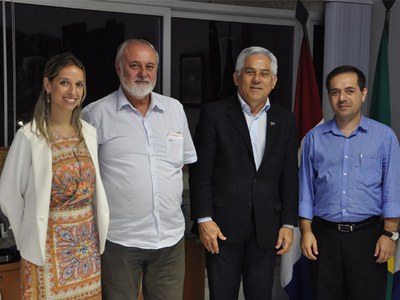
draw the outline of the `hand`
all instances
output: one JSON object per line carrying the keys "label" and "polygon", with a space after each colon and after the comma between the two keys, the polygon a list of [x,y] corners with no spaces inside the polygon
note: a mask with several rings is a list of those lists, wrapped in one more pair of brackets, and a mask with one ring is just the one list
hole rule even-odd
{"label": "hand", "polygon": [[277,253],[279,255],[285,254],[285,253],[289,252],[292,245],[293,239],[293,229],[284,227],[281,227],[279,231],[278,239],[275,247],[277,250],[280,249]]}
{"label": "hand", "polygon": [[392,256],[394,256],[396,246],[396,242],[390,239],[389,237],[382,235],[379,239],[376,245],[374,256],[377,257],[376,262],[379,263],[384,263],[388,261]]}
{"label": "hand", "polygon": [[198,224],[199,238],[201,242],[207,250],[213,254],[219,254],[218,238],[222,240],[226,240],[226,238],[222,233],[220,229],[217,224],[213,221],[211,220],[212,221],[203,222]]}
{"label": "hand", "polygon": [[301,235],[301,242],[300,240],[302,252],[304,256],[311,260],[317,260],[318,250],[317,241],[312,231],[311,220],[309,219],[304,218],[300,218],[299,225],[300,225]]}
{"label": "hand", "polygon": [[301,247],[303,255],[307,257],[308,259],[313,260],[317,260],[318,250],[317,241],[312,231],[305,231],[307,232],[302,232],[301,237]]}

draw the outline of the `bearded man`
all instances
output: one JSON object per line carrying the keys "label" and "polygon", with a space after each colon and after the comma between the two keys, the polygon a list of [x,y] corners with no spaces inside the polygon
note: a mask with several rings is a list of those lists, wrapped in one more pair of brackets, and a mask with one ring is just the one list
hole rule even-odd
{"label": "bearded man", "polygon": [[97,128],[98,136],[100,169],[110,208],[110,225],[108,233],[105,252],[102,258],[102,281],[103,299],[137,299],[141,280],[145,300],[159,299],[170,300],[182,299],[185,265],[184,238],[185,222],[181,207],[183,186],[182,175],[182,165],[195,162],[197,158],[183,108],[180,101],[152,92],[156,83],[159,58],[157,51],[149,42],[139,39],[131,39],[122,43],[117,52],[115,66],[120,82],[120,88],[109,95],[87,106],[83,111],[83,118]]}

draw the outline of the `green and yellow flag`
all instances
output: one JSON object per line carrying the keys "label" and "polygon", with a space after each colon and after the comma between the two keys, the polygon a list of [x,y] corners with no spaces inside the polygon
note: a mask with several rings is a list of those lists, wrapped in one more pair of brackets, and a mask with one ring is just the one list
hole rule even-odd
{"label": "green and yellow flag", "polygon": [[[370,112],[369,114],[370,118],[374,119],[391,127],[390,89],[389,70],[388,53],[389,31],[389,26],[390,10],[395,1],[396,0],[387,0],[389,1],[382,0],[383,3],[386,9],[385,21],[380,43],[375,72],[371,101]],[[398,245],[395,257],[390,259],[388,262],[388,276],[386,300],[391,300],[400,299],[400,245]]]}
{"label": "green and yellow flag", "polygon": [[391,1],[382,1],[386,8],[386,14],[377,60],[372,93],[370,111],[370,118],[374,119],[391,127],[390,91],[389,73],[388,52],[389,28],[390,9],[396,0]]}

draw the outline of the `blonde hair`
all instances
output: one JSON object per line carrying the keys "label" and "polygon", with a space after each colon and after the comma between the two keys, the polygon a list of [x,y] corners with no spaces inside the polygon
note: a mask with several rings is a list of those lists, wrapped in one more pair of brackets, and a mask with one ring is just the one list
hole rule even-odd
{"label": "blonde hair", "polygon": [[[51,103],[43,85],[34,109],[33,118],[36,124],[36,134],[43,137],[49,144],[54,140],[49,130],[49,121],[51,109]],[[82,70],[84,81],[86,81],[86,72],[83,63],[71,53],[61,53],[50,58],[45,66],[43,78],[47,77],[50,82],[58,75],[60,71],[66,67],[75,66]],[[80,119],[82,104],[86,96],[86,85],[84,85],[82,98],[78,106],[72,111],[71,124],[78,136],[80,142],[83,141],[82,127]]]}

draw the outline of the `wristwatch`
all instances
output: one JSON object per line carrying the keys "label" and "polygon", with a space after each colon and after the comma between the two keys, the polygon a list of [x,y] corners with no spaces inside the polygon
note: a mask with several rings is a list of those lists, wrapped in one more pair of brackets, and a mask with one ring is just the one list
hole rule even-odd
{"label": "wristwatch", "polygon": [[383,233],[382,234],[389,237],[390,238],[394,241],[397,241],[399,238],[399,232],[394,232],[383,230]]}

